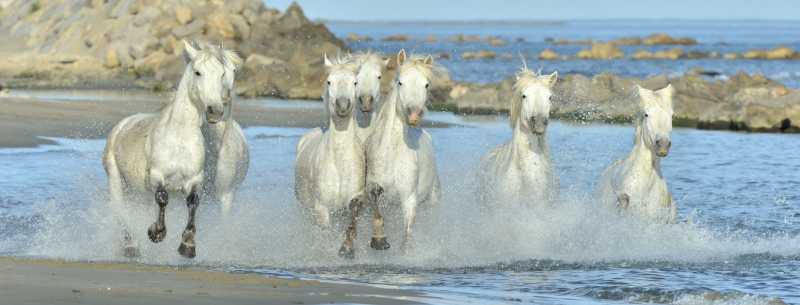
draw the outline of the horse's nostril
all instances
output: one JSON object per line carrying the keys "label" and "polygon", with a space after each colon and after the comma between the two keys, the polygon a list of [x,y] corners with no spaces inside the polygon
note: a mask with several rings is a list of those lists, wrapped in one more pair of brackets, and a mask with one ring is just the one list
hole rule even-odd
{"label": "horse's nostril", "polygon": [[207,107],[207,112],[210,113],[212,113],[213,115],[214,111],[213,108],[210,106]]}

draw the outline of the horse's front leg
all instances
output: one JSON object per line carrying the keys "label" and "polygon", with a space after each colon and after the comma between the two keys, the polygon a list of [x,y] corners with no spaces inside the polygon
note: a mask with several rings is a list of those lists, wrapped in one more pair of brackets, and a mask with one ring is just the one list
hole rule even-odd
{"label": "horse's front leg", "polygon": [[411,248],[412,232],[412,228],[415,222],[416,216],[416,211],[418,203],[416,196],[416,194],[412,194],[402,203],[402,207],[404,215],[405,231],[404,239],[401,248],[404,254],[408,254]]}
{"label": "horse's front leg", "polygon": [[148,235],[151,241],[155,243],[161,242],[165,237],[166,233],[165,218],[165,210],[168,203],[168,194],[163,184],[159,184],[156,188],[155,195],[155,201],[159,208],[159,210],[156,222],[151,225],[148,230]]}
{"label": "horse's front leg", "polygon": [[179,254],[187,258],[194,258],[196,255],[195,239],[194,239],[196,231],[195,220],[196,211],[200,201],[199,194],[198,196],[197,192],[194,188],[186,198],[188,213],[188,221],[185,229],[182,235],[182,242],[178,249]]}
{"label": "horse's front leg", "polygon": [[355,257],[353,244],[355,239],[357,235],[357,219],[359,215],[361,207],[363,206],[364,202],[363,194],[359,194],[349,201],[350,223],[346,230],[346,236],[344,241],[338,253],[340,257],[348,259],[354,259]]}
{"label": "horse's front leg", "polygon": [[379,208],[378,202],[383,194],[383,189],[380,185],[374,184],[368,188],[368,200],[373,213],[373,234],[370,243],[370,247],[376,250],[385,250],[390,248],[390,245],[387,240],[384,231],[384,220]]}

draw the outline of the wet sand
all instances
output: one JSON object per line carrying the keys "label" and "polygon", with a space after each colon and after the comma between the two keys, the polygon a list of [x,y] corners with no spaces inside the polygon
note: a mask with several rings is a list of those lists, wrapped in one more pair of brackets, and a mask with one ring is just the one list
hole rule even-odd
{"label": "wet sand", "polygon": [[118,263],[87,263],[0,257],[0,303],[5,304],[188,304],[318,304],[341,303],[376,304],[413,304],[420,296],[410,291],[305,280],[270,278],[249,274],[235,274],[212,271],[196,267],[179,268]]}
{"label": "wet sand", "polygon": [[[38,98],[6,96],[0,98],[0,147],[34,147],[41,144],[52,144],[52,141],[40,137],[93,138],[104,138],[119,120],[134,113],[147,112],[156,112],[169,97],[134,98],[128,99],[117,97],[106,100],[87,99],[53,100]],[[271,107],[255,101],[241,99],[235,102],[234,117],[243,127],[254,126],[265,126],[310,128],[322,126],[326,119],[322,107]],[[444,127],[448,124],[426,122],[425,127]]]}

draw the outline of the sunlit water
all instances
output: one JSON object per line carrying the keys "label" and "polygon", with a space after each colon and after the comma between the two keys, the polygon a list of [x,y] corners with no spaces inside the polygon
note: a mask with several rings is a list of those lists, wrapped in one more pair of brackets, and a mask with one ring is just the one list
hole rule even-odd
{"label": "sunlit water", "polygon": [[[454,79],[473,82],[495,82],[509,77],[521,67],[517,54],[525,54],[531,67],[541,68],[546,72],[557,70],[561,73],[592,75],[607,72],[623,76],[641,78],[664,74],[674,77],[679,76],[695,67],[720,73],[719,79],[724,79],[740,71],[762,74],[795,88],[800,87],[800,60],[726,60],[722,59],[676,60],[596,60],[538,61],[537,56],[543,50],[549,48],[563,55],[574,55],[580,50],[589,47],[584,45],[553,45],[544,42],[546,38],[578,40],[589,39],[603,41],[632,36],[643,37],[660,31],[678,37],[689,37],[697,39],[700,44],[692,46],[620,46],[628,58],[638,50],[654,51],[679,47],[687,52],[692,51],[727,53],[739,53],[753,49],[768,49],[783,46],[800,49],[800,21],[774,21],[752,20],[740,21],[634,20],[600,21],[580,21],[550,22],[456,22],[446,23],[412,22],[373,23],[367,22],[329,22],[325,24],[339,37],[344,38],[349,32],[372,37],[374,41],[349,43],[350,47],[356,50],[370,49],[385,52],[396,52],[401,48],[420,53],[448,53],[452,58],[438,61],[449,69]],[[497,47],[490,46],[486,42],[452,43],[447,38],[456,34],[467,34],[480,35],[484,38],[490,35],[502,37],[509,44]],[[479,60],[463,60],[459,57],[464,51],[493,50],[501,57],[511,55],[509,59]],[[414,39],[407,42],[384,42],[381,38],[395,34],[406,34]],[[428,35],[439,39],[436,43],[423,42]]]}
{"label": "sunlit water", "polygon": [[[145,232],[157,212],[154,204],[132,204],[133,227],[144,254],[137,262],[160,264],[199,264],[230,271],[390,285],[429,293],[433,303],[521,304],[600,304],[640,302],[687,304],[764,304],[778,297],[790,303],[800,303],[800,154],[800,137],[793,135],[752,134],[675,129],[673,151],[663,162],[663,171],[679,208],[680,223],[673,225],[651,225],[606,211],[592,197],[593,186],[604,167],[627,153],[633,143],[631,126],[552,124],[547,134],[561,187],[561,199],[552,209],[536,210],[496,207],[494,213],[485,213],[475,196],[478,159],[488,150],[511,137],[505,117],[462,117],[435,112],[430,119],[460,124],[456,128],[431,129],[444,193],[440,205],[427,208],[420,214],[414,249],[405,257],[397,250],[402,237],[397,213],[388,211],[387,234],[394,248],[378,253],[367,246],[370,233],[366,217],[361,224],[355,261],[341,259],[335,254],[344,236],[341,231],[324,232],[314,227],[293,197],[295,144],[306,129],[257,127],[245,130],[251,149],[251,167],[232,214],[223,219],[215,205],[201,205],[198,222],[198,257],[194,260],[181,259],[176,251],[186,218],[185,202],[178,197],[169,203],[167,240],[157,245],[148,242]],[[106,180],[100,161],[104,140],[55,139],[60,145],[0,150],[0,254],[90,260],[127,261],[119,254],[121,233],[108,208]]]}

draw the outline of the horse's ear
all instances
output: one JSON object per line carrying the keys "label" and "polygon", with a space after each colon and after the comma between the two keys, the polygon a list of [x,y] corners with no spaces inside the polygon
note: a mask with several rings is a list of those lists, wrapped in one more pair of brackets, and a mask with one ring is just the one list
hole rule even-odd
{"label": "horse's ear", "polygon": [[225,59],[233,65],[235,70],[239,70],[243,62],[242,58],[239,56],[237,52],[229,50],[224,50],[223,53],[225,57]]}
{"label": "horse's ear", "polygon": [[553,88],[557,82],[558,78],[558,73],[559,72],[555,71],[548,76],[547,77],[547,83],[548,87]]}
{"label": "horse's ear", "polygon": [[424,64],[428,65],[432,65],[434,63],[434,59],[432,55],[428,55],[424,60]]}
{"label": "horse's ear", "polygon": [[383,65],[388,67],[388,66],[390,62],[390,58],[386,57],[388,58],[384,58],[383,61]]}
{"label": "horse's ear", "polygon": [[640,99],[640,104],[643,108],[647,106],[652,104],[652,100],[656,99],[655,93],[654,91],[644,88],[637,84],[636,86],[638,95],[639,95]]}
{"label": "horse's ear", "polygon": [[398,52],[397,57],[397,66],[401,66],[406,60],[407,55],[404,49],[402,49]]}
{"label": "horse's ear", "polygon": [[671,101],[672,97],[674,93],[674,87],[670,84],[669,83],[666,87],[661,89],[655,92],[665,101]]}
{"label": "horse's ear", "polygon": [[324,58],[324,65],[325,67],[329,67],[333,66],[333,64],[329,59],[326,53],[325,52],[323,56]]}
{"label": "horse's ear", "polygon": [[198,49],[190,42],[186,40],[182,40],[184,45],[184,53],[186,61],[189,62],[193,61],[196,57],[199,52],[199,49]]}

